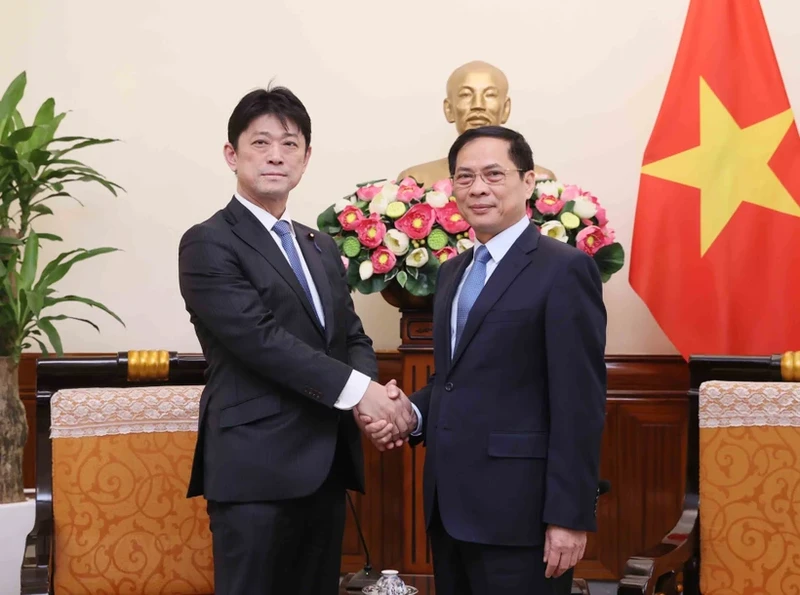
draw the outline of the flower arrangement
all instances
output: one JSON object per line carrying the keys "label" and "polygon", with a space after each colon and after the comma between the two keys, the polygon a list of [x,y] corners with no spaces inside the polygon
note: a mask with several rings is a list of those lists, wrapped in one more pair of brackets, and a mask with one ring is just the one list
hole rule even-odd
{"label": "flower arrangement", "polygon": [[[318,228],[333,237],[341,252],[350,288],[366,294],[382,291],[394,282],[414,296],[428,296],[434,293],[438,268],[444,262],[471,248],[475,239],[474,231],[459,211],[452,193],[452,181],[446,178],[425,189],[412,178],[405,178],[398,184],[393,181],[379,180],[358,184],[355,192],[337,201],[318,216]],[[528,215],[544,234],[577,247],[593,257],[599,268],[604,282],[620,269],[624,260],[624,253],[620,244],[614,241],[614,232],[608,225],[606,213],[595,197],[575,186],[544,180],[536,183],[533,196],[528,200]]]}

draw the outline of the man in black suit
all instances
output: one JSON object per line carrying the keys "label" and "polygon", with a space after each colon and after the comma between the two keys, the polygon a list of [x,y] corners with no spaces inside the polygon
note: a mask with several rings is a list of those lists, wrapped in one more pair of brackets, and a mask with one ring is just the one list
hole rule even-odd
{"label": "man in black suit", "polygon": [[[569,593],[575,564],[583,557],[587,532],[596,530],[595,510],[597,501],[600,446],[605,414],[606,372],[605,362],[606,316],[598,268],[586,253],[541,233],[527,218],[525,204],[535,185],[532,151],[522,135],[503,127],[483,127],[464,132],[451,147],[449,162],[458,208],[475,230],[475,246],[441,265],[434,305],[434,377],[410,398],[420,413],[419,425],[412,434],[412,441],[425,443],[424,504],[433,557],[437,595],[541,595]],[[393,428],[364,414],[359,420],[379,448],[386,446]]]}
{"label": "man in black suit", "polygon": [[207,498],[213,538],[216,595],[271,594],[331,595],[337,592],[345,514],[345,489],[364,490],[362,447],[354,410],[387,421],[396,439],[416,423],[409,401],[377,384],[377,359],[353,307],[341,258],[333,239],[292,220],[287,209],[288,194],[298,184],[310,159],[310,118],[300,100],[286,88],[252,91],[239,102],[229,120],[224,156],[237,179],[237,192],[224,209],[184,233],[179,246],[180,289],[208,365],[207,381],[200,403],[199,431],[188,494]]}

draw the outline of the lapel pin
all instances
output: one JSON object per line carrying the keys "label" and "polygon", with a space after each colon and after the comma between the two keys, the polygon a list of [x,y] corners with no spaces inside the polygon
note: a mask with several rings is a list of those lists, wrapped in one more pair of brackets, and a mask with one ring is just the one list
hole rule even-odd
{"label": "lapel pin", "polygon": [[312,241],[315,248],[318,252],[318,253],[322,253],[321,249],[318,245],[315,238],[315,234],[313,232],[309,232],[308,236]]}

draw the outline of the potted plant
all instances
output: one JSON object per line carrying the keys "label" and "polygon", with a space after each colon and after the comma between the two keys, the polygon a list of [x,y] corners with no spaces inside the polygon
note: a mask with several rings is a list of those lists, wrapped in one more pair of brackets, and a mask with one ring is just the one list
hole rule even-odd
{"label": "potted plant", "polygon": [[[41,267],[39,255],[42,241],[62,241],[53,234],[37,234],[32,227],[37,218],[54,215],[50,206],[55,198],[75,198],[70,191],[76,182],[98,183],[115,195],[122,188],[75,158],[71,153],[90,146],[114,142],[114,140],[85,137],[57,137],[56,133],[66,113],[55,114],[55,101],[50,97],[41,105],[32,124],[26,125],[17,107],[24,94],[27,79],[24,71],[13,80],[0,100],[0,520],[3,516],[3,508],[25,501],[23,486],[23,448],[27,439],[27,421],[19,393],[18,369],[22,351],[37,345],[46,356],[51,350],[59,355],[63,354],[61,339],[54,323],[68,319],[78,320],[100,330],[89,320],[51,312],[61,304],[75,302],[102,310],[122,323],[121,319],[104,305],[85,297],[58,294],[54,286],[79,262],[117,250],[115,248],[75,249],[60,254]],[[10,547],[17,556],[16,568],[0,569],[0,592],[19,592],[18,585],[5,590],[3,580],[18,580],[25,536],[32,522],[32,514],[21,536],[4,539],[0,547]],[[20,511],[16,509],[6,514],[8,518],[0,521],[0,526],[9,527],[20,519]],[[9,558],[0,554],[0,561]]]}

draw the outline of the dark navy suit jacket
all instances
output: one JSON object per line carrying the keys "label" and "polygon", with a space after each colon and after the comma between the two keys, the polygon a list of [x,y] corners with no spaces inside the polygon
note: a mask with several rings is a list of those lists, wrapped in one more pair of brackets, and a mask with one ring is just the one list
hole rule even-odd
{"label": "dark navy suit jacket", "polygon": [[606,317],[599,271],[593,260],[581,251],[542,234],[531,224],[502,258],[474,304],[455,352],[451,357],[451,308],[455,293],[472,258],[472,249],[441,265],[434,306],[434,342],[435,372],[427,386],[410,397],[423,417],[422,436],[411,443],[425,442],[424,499],[426,517],[429,524],[435,500],[445,529],[457,540],[493,545],[534,546],[542,544],[547,524],[578,530],[596,531],[595,511],[598,486],[601,437],[605,420],[606,372],[605,361]]}

